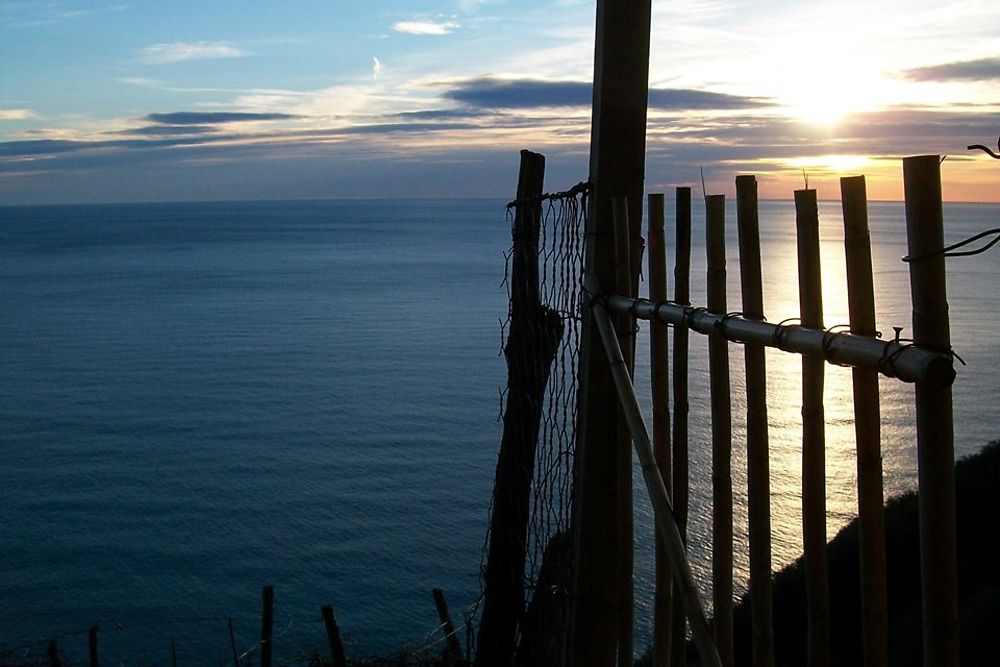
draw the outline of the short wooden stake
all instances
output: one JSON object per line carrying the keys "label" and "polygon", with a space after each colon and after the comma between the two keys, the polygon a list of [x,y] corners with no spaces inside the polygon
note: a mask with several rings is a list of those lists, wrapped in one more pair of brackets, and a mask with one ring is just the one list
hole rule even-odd
{"label": "short wooden stake", "polygon": [[328,640],[331,653],[331,658],[333,667],[346,667],[346,659],[339,628],[332,605],[328,604],[322,606],[321,612]]}
{"label": "short wooden stake", "polygon": [[[762,344],[744,344],[747,405],[747,464],[750,591],[753,638],[754,667],[769,667],[774,661],[774,641],[772,619],[770,490],[765,349]],[[738,225],[743,316],[749,319],[764,320],[757,192],[757,179],[749,174],[736,177]]]}
{"label": "short wooden stake", "polygon": [[[685,541],[688,515],[688,417],[689,413],[688,392],[688,366],[689,332],[687,327],[673,327],[673,395],[674,407],[672,441],[673,505],[680,535]],[[675,238],[674,301],[680,304],[688,304],[690,299],[691,209],[691,188],[678,186],[675,193]],[[675,595],[671,647],[671,666],[676,667],[686,666],[686,619],[680,598]]]}
{"label": "short wooden stake", "polygon": [[240,662],[236,644],[233,619],[229,616],[228,621],[229,636],[233,658],[233,664],[235,667],[239,667]]}
{"label": "short wooden stake", "polygon": [[[655,457],[668,494],[672,492],[671,444],[669,397],[669,330],[662,323],[650,323],[650,367],[652,414],[652,438]],[[655,542],[655,575],[652,666],[657,667],[668,667],[670,654],[672,598],[672,581],[667,553],[661,540],[657,538]],[[648,267],[650,299],[655,302],[665,301],[667,296],[666,254],[664,228],[664,195],[651,193],[648,197]]]}
{"label": "short wooden stake", "polygon": [[[958,626],[953,416],[952,392],[950,387],[937,387],[921,381],[915,387],[918,458],[918,498],[920,535],[924,653],[924,666],[951,667],[959,664],[959,635]],[[944,245],[940,158],[935,155],[905,158],[903,162],[908,249],[911,259],[909,266],[913,315],[914,344],[949,352],[951,348],[946,283],[945,260],[940,252]]]}
{"label": "short wooden stake", "polygon": [[262,598],[261,648],[261,667],[271,667],[272,663],[272,643],[273,623],[274,601],[274,586],[267,585],[263,587]]}
{"label": "short wooden stake", "polygon": [[[888,664],[888,638],[886,560],[882,460],[880,442],[880,412],[878,374],[876,370],[854,368],[852,372],[853,385],[857,463],[859,546],[862,606],[861,626],[865,667],[883,667]],[[845,251],[848,297],[851,331],[854,335],[872,337],[876,335],[873,275],[865,176],[840,178],[845,234]]]}
{"label": "short wooden stake", "polygon": [[[633,551],[634,527],[632,492],[632,450],[629,440],[627,424],[623,420],[620,424],[618,442],[622,445],[617,457],[617,488],[619,500],[618,536],[619,588],[620,600],[618,642],[618,664],[629,664],[633,661],[634,631],[634,592],[633,581],[634,559]],[[631,260],[632,256],[632,235],[630,227],[628,198],[621,197],[613,199],[614,239],[616,276],[614,292],[634,298]],[[618,315],[617,336],[630,377],[633,373],[634,363],[635,319],[627,315]]]}
{"label": "short wooden stake", "polygon": [[[802,489],[804,557],[806,576],[807,610],[807,658],[809,667],[825,667],[829,662],[829,598],[826,556],[825,437],[823,397],[825,359],[803,354],[802,359],[802,390],[803,400]],[[800,310],[802,326],[814,329],[823,329],[822,291],[818,213],[815,189],[795,190]]]}
{"label": "short wooden stake", "polygon": [[[718,332],[708,336],[711,405],[713,518],[712,554],[714,625],[716,643],[722,663],[727,667],[734,663],[733,644],[733,511],[731,465],[731,452],[732,440],[728,340]],[[711,312],[727,313],[726,284],[725,195],[711,195],[706,197],[707,219],[707,307]]]}
{"label": "short wooden stake", "polygon": [[99,629],[96,625],[89,628],[88,635],[88,645],[89,667],[99,667],[98,636]]}
{"label": "short wooden stake", "polygon": [[462,661],[462,651],[456,630],[452,621],[442,589],[434,588],[432,591],[436,608],[446,640],[446,649],[444,659],[446,665],[456,665]]}
{"label": "short wooden stake", "polygon": [[60,658],[59,658],[57,642],[54,640],[50,640],[48,644],[48,658],[50,667],[60,667]]}

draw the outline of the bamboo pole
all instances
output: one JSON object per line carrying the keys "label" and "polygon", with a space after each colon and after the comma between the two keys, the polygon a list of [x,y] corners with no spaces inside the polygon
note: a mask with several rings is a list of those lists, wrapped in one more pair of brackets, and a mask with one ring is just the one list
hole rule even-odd
{"label": "bamboo pole", "polygon": [[171,651],[171,663],[172,667],[177,667],[177,654],[175,638],[172,636],[170,637]]}
{"label": "bamboo pole", "polygon": [[[674,402],[674,414],[672,440],[673,492],[672,497],[679,530],[682,540],[686,540],[688,509],[688,346],[689,331],[686,326],[674,326],[673,398]],[[679,304],[688,304],[690,300],[689,287],[691,240],[691,189],[687,187],[678,187],[675,192],[675,238],[674,301]],[[675,667],[686,665],[686,620],[679,596],[674,596],[671,665]]]}
{"label": "bamboo pole", "polygon": [[272,663],[272,643],[274,600],[274,586],[267,585],[263,587],[262,598],[262,611],[261,634],[261,667],[271,667]]}
{"label": "bamboo pole", "polygon": [[[733,665],[733,542],[731,451],[732,440],[728,340],[719,332],[709,334],[709,360],[711,407],[713,515],[712,557],[714,624],[716,643],[723,665]],[[707,220],[707,304],[710,311],[727,312],[726,293],[725,200],[724,194],[706,196]]]}
{"label": "bamboo pole", "polygon": [[458,636],[450,615],[443,591],[435,587],[432,591],[436,609],[446,640],[446,646],[445,655],[443,660],[445,665],[458,665],[462,660],[462,651]]}
{"label": "bamboo pole", "polygon": [[[949,667],[959,664],[954,464],[953,413],[951,388],[918,383],[915,390],[919,478],[918,497],[920,536],[924,650],[924,665]],[[903,163],[908,249],[911,260],[909,264],[913,313],[913,337],[916,344],[947,352],[951,350],[944,257],[938,252],[944,247],[940,163],[939,156],[918,156],[904,159]]]}
{"label": "bamboo pole", "polygon": [[508,393],[503,418],[503,432],[496,470],[494,500],[484,584],[484,604],[479,631],[479,650],[476,657],[476,667],[508,666],[514,654],[518,623],[524,612],[525,595],[523,577],[530,509],[530,498],[535,456],[545,390],[554,356],[562,336],[562,322],[558,315],[542,305],[539,300],[538,247],[542,210],[540,197],[544,179],[544,156],[522,150],[514,223],[511,275],[510,329],[504,350],[508,374]]}
{"label": "bamboo pole", "polygon": [[609,360],[615,390],[638,457],[660,537],[668,553],[677,594],[682,601],[687,616],[692,628],[692,636],[700,657],[702,665],[713,666],[722,664],[712,638],[712,633],[706,620],[696,585],[686,556],[685,549],[663,480],[660,476],[653,449],[624,359],[603,300],[599,299],[593,305],[594,322]]}
{"label": "bamboo pole", "polygon": [[233,663],[234,667],[239,667],[240,663],[235,638],[234,625],[232,617],[228,617],[228,626],[231,649],[233,656]]}
{"label": "bamboo pole", "polygon": [[[862,613],[861,622],[865,667],[883,667],[888,664],[888,640],[886,564],[882,467],[880,440],[880,413],[878,375],[875,370],[854,368],[852,372],[856,437],[858,494],[859,550],[861,577]],[[852,334],[875,338],[876,330],[872,261],[868,220],[865,176],[840,178],[845,232],[845,250],[849,313]]]}
{"label": "bamboo pole", "polygon": [[[774,663],[774,642],[772,618],[770,485],[769,471],[766,366],[764,345],[751,343],[744,346],[747,402],[747,465],[750,590],[753,636],[753,663],[755,667],[767,667]],[[764,316],[756,177],[742,174],[736,178],[740,264],[743,314],[747,319],[762,321]]]}
{"label": "bamboo pole", "polygon": [[[634,629],[634,595],[633,578],[634,562],[633,551],[634,525],[632,501],[632,461],[627,424],[620,422],[618,442],[620,446],[617,458],[617,491],[619,499],[618,506],[619,588],[620,596],[618,644],[618,664],[629,664],[633,663]],[[631,260],[632,252],[628,200],[622,197],[613,199],[615,266],[615,292],[633,298]],[[635,318],[628,313],[619,313],[617,319],[617,334],[619,345],[623,351],[626,366],[631,376],[633,372]]]}
{"label": "bamboo pole", "polygon": [[[654,322],[650,327],[650,367],[652,414],[652,433],[654,453],[661,477],[664,482],[668,495],[672,495],[672,480],[669,396],[669,364],[668,327]],[[655,540],[655,575],[652,663],[653,667],[665,667],[669,665],[673,599],[671,587],[670,565],[660,537]],[[667,295],[666,253],[664,231],[664,195],[651,193],[648,197],[648,270],[650,299],[656,302],[666,301]]]}
{"label": "bamboo pole", "polygon": [[[811,667],[821,667],[829,664],[829,597],[826,552],[825,450],[823,395],[825,361],[805,354],[802,358],[802,413],[803,433],[802,456],[802,501],[804,556],[807,602],[807,664]],[[818,215],[815,189],[795,190],[800,312],[802,325],[815,329],[823,329],[822,291]]]}
{"label": "bamboo pole", "polygon": [[57,643],[54,639],[48,642],[48,660],[50,667],[60,667],[60,661]]}
{"label": "bamboo pole", "polygon": [[[610,367],[587,308],[584,314],[579,353],[578,417],[575,465],[574,550],[569,662],[576,667],[613,665],[617,655],[619,580],[616,476],[610,474],[623,447],[619,422],[622,418],[615,406]],[[614,255],[611,248],[613,222],[611,207],[612,197],[628,196],[631,220],[641,220],[645,151],[651,9],[651,1],[621,2],[613,0],[598,0],[596,10],[592,130],[590,158],[591,206],[586,229],[585,270],[603,291],[614,281]]]}
{"label": "bamboo pole", "polygon": [[321,613],[331,652],[331,658],[333,667],[346,667],[346,659],[342,641],[340,631],[332,605],[326,604],[321,607]]}
{"label": "bamboo pole", "polygon": [[89,667],[99,667],[98,635],[99,629],[96,625],[89,628],[88,633],[88,647]]}

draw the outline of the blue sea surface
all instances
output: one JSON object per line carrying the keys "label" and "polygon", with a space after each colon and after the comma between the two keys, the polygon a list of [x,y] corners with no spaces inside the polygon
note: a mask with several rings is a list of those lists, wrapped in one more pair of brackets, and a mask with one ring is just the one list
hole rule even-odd
{"label": "blue sea surface", "polygon": [[[167,664],[174,636],[180,663],[223,662],[230,656],[227,619],[233,617],[238,645],[247,649],[259,640],[261,586],[276,586],[275,653],[287,660],[325,646],[319,606],[333,603],[351,655],[366,655],[422,645],[438,623],[430,589],[443,587],[457,621],[475,602],[500,430],[498,390],[506,383],[498,326],[506,311],[503,253],[510,239],[502,201],[257,202],[0,208],[0,649],[59,637],[66,656],[83,659],[88,626],[99,623],[105,664]],[[966,361],[955,387],[957,453],[969,454],[1000,434],[996,405],[1000,379],[992,368],[1000,352],[993,319],[1000,310],[1000,273],[995,252],[948,263],[953,342]],[[768,354],[776,569],[794,559],[801,549],[798,504],[800,439],[798,357],[777,352]],[[902,204],[874,203],[870,206],[879,328],[891,336],[893,325],[911,329]],[[831,537],[855,512],[850,371],[831,367],[827,374],[827,463]],[[696,575],[708,587],[710,441],[705,342],[692,337],[692,550]],[[766,315],[771,322],[798,315],[792,203],[761,203]],[[887,496],[916,487],[912,387],[882,379],[883,448]],[[821,203],[827,325],[846,322],[839,203]],[[652,531],[645,491],[637,485],[636,570],[640,649],[649,638]],[[731,345],[737,550],[745,550],[745,479],[742,449],[742,349]],[[994,226],[1000,206],[948,205],[948,242]],[[695,211],[692,302],[704,303],[703,227]],[[730,310],[740,310],[735,224],[730,229]],[[637,387],[649,396],[645,329],[638,337]],[[746,557],[737,553],[737,589],[746,581]]]}

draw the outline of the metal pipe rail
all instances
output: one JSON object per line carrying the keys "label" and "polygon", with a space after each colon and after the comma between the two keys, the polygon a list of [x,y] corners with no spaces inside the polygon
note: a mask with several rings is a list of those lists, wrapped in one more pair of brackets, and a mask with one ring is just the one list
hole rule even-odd
{"label": "metal pipe rail", "polygon": [[692,634],[702,665],[721,666],[721,661],[702,607],[698,591],[687,558],[686,552],[666,489],[655,460],[654,452],[625,361],[608,312],[602,300],[595,300],[592,305],[594,320],[607,355],[611,372],[620,403],[641,467],[653,509],[659,536],[668,555],[675,582],[692,630]]}
{"label": "metal pipe rail", "polygon": [[628,314],[638,319],[685,327],[706,335],[717,333],[736,343],[755,343],[792,352],[820,357],[834,364],[858,368],[875,369],[887,376],[911,383],[925,383],[929,386],[950,387],[956,377],[952,353],[898,341],[885,341],[838,331],[813,329],[795,325],[775,324],[761,320],[748,319],[737,313],[723,314],[670,302],[653,303],[647,299],[634,299],[614,294],[596,296],[595,302],[618,314]]}

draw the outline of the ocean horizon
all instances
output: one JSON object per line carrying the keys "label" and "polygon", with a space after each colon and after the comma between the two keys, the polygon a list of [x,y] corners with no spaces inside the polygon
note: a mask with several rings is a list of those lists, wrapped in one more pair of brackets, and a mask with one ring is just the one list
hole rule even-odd
{"label": "ocean horizon", "polygon": [[[475,609],[501,425],[497,421],[506,373],[500,350],[500,321],[505,317],[504,260],[511,234],[501,199],[288,200],[0,206],[0,378],[1,523],[7,528],[0,555],[6,573],[0,597],[0,651],[58,637],[67,656],[85,656],[87,627],[99,624],[104,661],[165,663],[174,636],[180,661],[228,659],[228,618],[233,618],[241,648],[258,641],[261,586],[276,586],[275,655],[304,656],[326,645],[318,609],[333,604],[351,655],[373,655],[430,642],[438,624],[430,589],[443,588],[457,623]],[[992,365],[1000,352],[991,317],[1000,310],[1000,267],[989,254],[947,260],[953,347],[963,359],[954,388],[956,455],[969,455],[1000,435],[993,399],[1000,391]],[[800,437],[798,357],[768,351],[775,571],[802,552],[798,500]],[[888,337],[897,325],[909,332],[911,317],[902,202],[870,202],[878,327]],[[850,370],[826,367],[828,534],[830,538],[856,514]],[[710,489],[702,482],[710,465],[706,343],[691,336],[692,558],[696,578],[709,591]],[[793,204],[784,200],[761,200],[765,315],[773,322],[798,315]],[[912,387],[881,377],[886,498],[916,488]],[[742,350],[731,346],[737,592],[747,580]],[[842,226],[839,200],[820,201],[826,325],[846,323]],[[636,474],[637,649],[645,648],[652,618],[652,514]],[[946,242],[954,242],[995,225],[1000,204],[945,203]],[[695,203],[692,255],[692,304],[704,305],[704,215]],[[740,305],[734,204],[727,218],[730,311]],[[636,382],[648,420],[648,338],[644,327],[638,335]],[[673,207],[667,204],[668,274],[672,283]]]}

